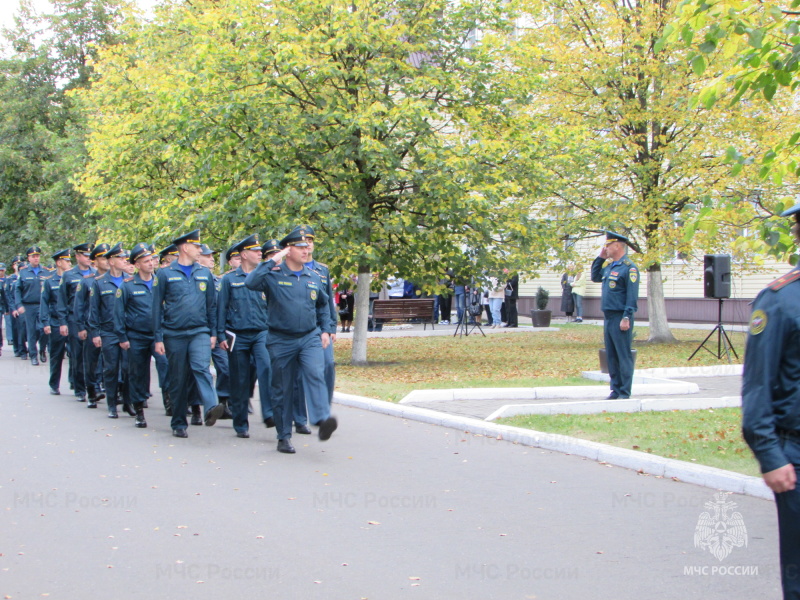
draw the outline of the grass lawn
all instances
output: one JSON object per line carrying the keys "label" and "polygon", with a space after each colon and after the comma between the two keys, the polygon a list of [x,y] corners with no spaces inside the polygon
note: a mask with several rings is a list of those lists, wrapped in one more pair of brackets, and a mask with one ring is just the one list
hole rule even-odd
{"label": "grass lawn", "polygon": [[[602,327],[588,324],[559,325],[559,332],[524,332],[491,334],[485,337],[476,334],[463,338],[444,337],[370,338],[368,342],[368,358],[370,365],[366,367],[350,367],[351,340],[337,339],[335,352],[337,367],[336,387],[338,391],[396,402],[412,391],[418,389],[484,387],[533,387],[563,385],[598,385],[581,377],[582,371],[599,369],[598,351],[603,345]],[[647,344],[648,327],[636,327],[634,347],[638,349],[637,368],[713,365],[724,364],[707,352],[702,351],[688,364],[688,358],[707,334],[707,330],[673,330],[679,342],[672,344]],[[739,355],[744,354],[744,333],[731,332],[731,340]]]}
{"label": "grass lawn", "polygon": [[754,476],[760,475],[757,462],[741,437],[741,410],[736,408],[681,411],[622,413],[608,413],[589,415],[533,415],[513,417],[499,420],[503,424],[570,436],[719,468]]}

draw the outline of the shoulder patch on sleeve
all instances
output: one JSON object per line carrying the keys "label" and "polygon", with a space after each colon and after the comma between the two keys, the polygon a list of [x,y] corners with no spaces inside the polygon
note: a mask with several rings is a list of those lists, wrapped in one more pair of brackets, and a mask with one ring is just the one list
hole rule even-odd
{"label": "shoulder patch on sleeve", "polygon": [[766,313],[762,309],[757,309],[752,314],[749,326],[749,333],[752,335],[758,335],[766,328],[768,320]]}

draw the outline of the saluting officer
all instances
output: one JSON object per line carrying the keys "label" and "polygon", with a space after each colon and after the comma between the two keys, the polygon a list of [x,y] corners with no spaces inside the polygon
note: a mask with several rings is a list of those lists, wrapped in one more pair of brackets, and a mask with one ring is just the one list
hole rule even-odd
{"label": "saluting officer", "polygon": [[224,411],[217,399],[209,369],[212,348],[216,343],[216,293],[211,272],[197,263],[201,246],[199,229],[173,240],[179,252],[177,261],[159,270],[154,281],[153,320],[156,352],[167,355],[170,371],[169,382],[173,413],[171,423],[174,437],[188,438],[186,415],[189,381],[193,377],[205,408],[205,424],[212,427]]}
{"label": "saluting officer", "polygon": [[[117,406],[120,396],[119,378],[123,361],[123,353],[115,326],[115,313],[118,309],[117,302],[122,293],[121,289],[124,278],[123,267],[129,255],[119,242],[103,256],[108,262],[109,270],[95,278],[91,285],[90,292],[89,310],[87,320],[88,334],[93,346],[101,351],[103,359],[103,379],[107,396],[108,418],[118,418]],[[127,395],[123,393],[124,409],[130,416],[135,416],[135,412],[128,402]]]}
{"label": "saluting officer", "polygon": [[[227,272],[221,279],[218,301],[218,338],[221,348],[229,351],[229,358],[231,389],[231,409],[233,416],[233,425],[238,437],[249,438],[248,406],[251,385],[251,360],[255,361],[257,378],[262,385],[270,381],[270,361],[267,349],[267,308],[265,294],[244,286],[246,278],[261,263],[262,251],[255,233],[241,241],[236,247],[241,259],[241,264],[236,270]],[[236,337],[229,340],[229,333],[233,333]]]}
{"label": "saluting officer", "polygon": [[[774,493],[778,516],[781,575],[784,599],[800,600],[800,491],[797,487],[797,471],[800,466],[800,343],[800,265],[773,282],[756,297],[750,322],[745,355],[742,392],[743,435],[759,463],[764,481]],[[800,245],[800,203],[782,213],[783,218],[793,216],[795,221],[792,230],[796,244]]]}
{"label": "saluting officer", "polygon": [[56,316],[59,291],[64,273],[71,268],[70,248],[59,251],[52,255],[57,270],[43,280],[40,304],[40,320],[43,327],[43,331],[49,340],[50,360],[50,377],[49,382],[50,394],[59,396],[63,359],[65,354],[68,336],[64,335],[58,326]]}
{"label": "saluting officer", "polygon": [[[144,243],[135,245],[130,254],[129,262],[135,266],[137,271],[132,278],[126,278],[122,283],[121,294],[118,300],[115,324],[120,347],[128,353],[127,381],[129,398],[136,413],[135,427],[147,428],[144,412],[150,385],[150,356],[162,356],[155,353],[152,315],[154,272],[155,266],[150,249]],[[162,395],[166,393],[162,388]]]}
{"label": "saluting officer", "polygon": [[62,336],[67,336],[70,378],[73,386],[75,396],[82,402],[86,400],[86,388],[83,361],[85,341],[79,337],[77,324],[74,312],[75,296],[82,283],[87,277],[91,277],[96,272],[91,264],[91,253],[93,246],[89,243],[84,243],[74,246],[76,266],[68,270],[63,274],[61,284],[58,289],[55,311],[51,316],[51,323],[58,326]]}
{"label": "saluting officer", "polygon": [[278,451],[284,453],[296,453],[291,441],[292,405],[293,390],[298,370],[302,373],[310,420],[320,428],[318,433],[320,440],[328,440],[337,426],[337,419],[331,416],[324,376],[324,362],[323,351],[330,343],[330,335],[336,326],[330,319],[329,301],[318,275],[305,266],[308,256],[308,243],[303,228],[291,232],[281,242],[282,250],[256,268],[245,280],[247,287],[265,292],[268,304],[268,348],[272,363],[272,387],[273,405],[278,437]]}
{"label": "saluting officer", "polygon": [[601,307],[604,313],[604,337],[611,387],[611,392],[607,399],[630,398],[634,368],[631,347],[633,334],[634,314],[638,308],[639,270],[627,255],[627,249],[630,243],[627,237],[607,230],[605,244],[591,267],[591,278],[593,282],[602,283]]}
{"label": "saluting officer", "polygon": [[12,273],[6,277],[6,281],[4,285],[4,289],[8,311],[11,316],[11,328],[12,344],[14,352],[14,356],[18,358],[27,359],[28,355],[26,343],[26,335],[24,323],[24,319],[20,317],[16,309],[16,287],[19,276],[19,271],[23,265],[24,260],[21,255],[15,255],[11,260]]}
{"label": "saluting officer", "polygon": [[94,344],[89,336],[87,322],[90,305],[90,292],[95,279],[105,274],[109,268],[108,260],[104,255],[111,249],[109,244],[102,243],[95,246],[89,255],[95,267],[95,272],[85,277],[83,281],[77,286],[74,300],[73,311],[79,338],[84,341],[83,350],[84,375],[88,396],[87,408],[97,408],[97,403],[107,397],[102,390],[103,373],[100,367],[101,349]]}
{"label": "saluting officer", "polygon": [[42,362],[46,362],[47,356],[45,347],[41,343],[41,333],[38,327],[39,312],[41,293],[42,277],[49,275],[49,270],[40,267],[41,249],[37,246],[33,246],[27,249],[27,254],[29,266],[20,270],[16,286],[15,302],[17,314],[21,315],[26,330],[28,349],[32,366],[39,366],[39,356]]}

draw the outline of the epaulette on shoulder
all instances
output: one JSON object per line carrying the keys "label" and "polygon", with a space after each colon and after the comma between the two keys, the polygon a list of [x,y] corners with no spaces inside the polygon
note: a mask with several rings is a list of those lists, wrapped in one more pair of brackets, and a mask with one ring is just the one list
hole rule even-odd
{"label": "epaulette on shoulder", "polygon": [[324,263],[318,262],[320,261],[315,261],[316,265],[317,265],[326,269],[330,270],[328,266]]}
{"label": "epaulette on shoulder", "polygon": [[133,277],[123,278],[123,282],[128,282],[133,281],[134,278]]}
{"label": "epaulette on shoulder", "polygon": [[90,273],[82,276],[84,277],[82,278],[87,278],[96,277],[96,274],[94,273]]}
{"label": "epaulette on shoulder", "polygon": [[774,291],[776,291],[781,289],[790,283],[800,279],[800,268],[796,268],[791,271],[780,277],[769,284],[768,288]]}
{"label": "epaulette on shoulder", "polygon": [[95,274],[94,279],[97,280],[101,279],[104,275],[104,274],[102,275],[96,275]]}

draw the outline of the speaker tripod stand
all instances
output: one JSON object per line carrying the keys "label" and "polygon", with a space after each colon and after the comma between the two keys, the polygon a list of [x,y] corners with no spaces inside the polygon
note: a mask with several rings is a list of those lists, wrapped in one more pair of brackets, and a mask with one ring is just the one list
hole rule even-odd
{"label": "speaker tripod stand", "polygon": [[[719,360],[723,355],[723,351],[729,363],[731,363],[730,352],[738,359],[739,358],[726,332],[722,323],[722,313],[723,299],[719,298],[718,321],[716,325],[709,334],[687,360],[688,362],[698,353],[701,348],[709,352]],[[716,353],[704,345],[712,338],[715,332],[717,333],[717,348]]]}
{"label": "speaker tripod stand", "polygon": [[[476,315],[471,313],[469,309],[465,308],[462,313],[461,317],[459,320],[455,331],[453,337],[460,336],[468,336],[477,328],[484,337],[486,337],[485,333],[484,333],[479,321],[480,313]],[[470,317],[475,320],[471,323],[468,320]]]}

